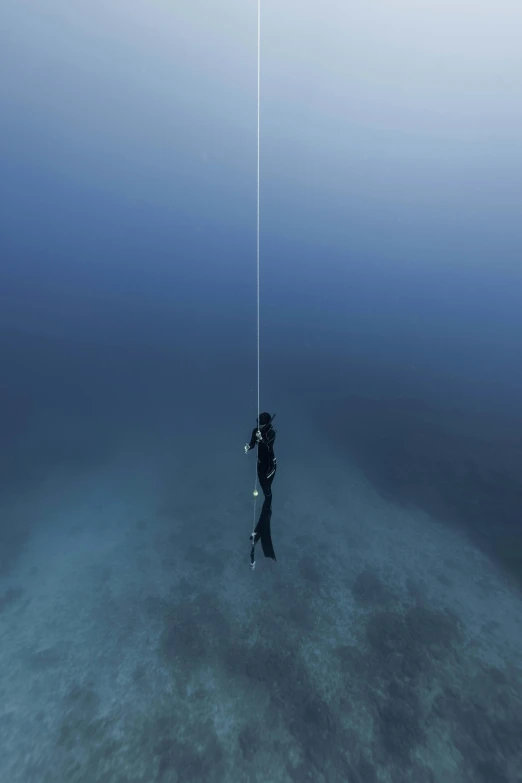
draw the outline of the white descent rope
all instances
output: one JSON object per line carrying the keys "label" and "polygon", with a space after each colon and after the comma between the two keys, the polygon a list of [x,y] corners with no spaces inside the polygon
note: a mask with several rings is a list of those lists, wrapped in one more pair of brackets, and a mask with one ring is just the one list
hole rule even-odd
{"label": "white descent rope", "polygon": [[259,425],[260,405],[260,22],[261,0],[258,0],[258,40],[257,44],[258,48],[257,69],[257,233],[257,311],[257,403],[258,423]]}
{"label": "white descent rope", "polygon": [[[260,46],[261,40],[260,36],[261,18],[261,0],[258,0],[257,39],[257,223],[256,238],[257,290],[257,426],[260,426],[259,418],[260,416]],[[252,544],[254,544],[254,533],[256,521],[256,510],[258,490],[257,489],[257,463],[256,465],[254,493],[254,502]],[[255,560],[252,564],[253,569],[255,565]]]}

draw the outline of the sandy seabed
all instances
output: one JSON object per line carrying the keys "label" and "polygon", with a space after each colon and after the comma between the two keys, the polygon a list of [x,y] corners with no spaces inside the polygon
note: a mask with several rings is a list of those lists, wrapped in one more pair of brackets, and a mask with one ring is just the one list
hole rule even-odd
{"label": "sandy seabed", "polygon": [[305,461],[278,450],[279,469],[274,488],[273,535],[277,564],[258,555],[254,573],[248,565],[253,460],[247,467],[240,448],[207,480],[208,453],[186,453],[184,467],[145,444],[97,470],[74,478],[56,473],[30,493],[4,501],[1,513],[5,525],[32,519],[32,532],[21,555],[0,582],[0,783],[320,783],[522,783],[522,599],[506,577],[459,532],[446,527],[415,508],[401,508],[380,497],[349,458],[341,462],[324,444],[324,457],[311,476]]}

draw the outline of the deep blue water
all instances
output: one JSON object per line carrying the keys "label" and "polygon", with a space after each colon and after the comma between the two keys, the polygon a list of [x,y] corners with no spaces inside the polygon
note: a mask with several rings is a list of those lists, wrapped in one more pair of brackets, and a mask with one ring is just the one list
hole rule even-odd
{"label": "deep blue water", "polygon": [[[5,649],[4,671],[22,659],[20,709],[7,689],[0,733],[7,754],[0,778],[15,781],[365,781],[518,782],[522,760],[522,673],[515,653],[522,641],[522,221],[522,58],[517,33],[522,19],[516,3],[423,5],[263,3],[261,141],[261,408],[277,412],[279,470],[274,492],[273,539],[280,556],[274,572],[259,555],[256,573],[248,573],[249,480],[238,455],[254,424],[256,401],[256,5],[251,3],[69,3],[7,0],[0,12],[0,412],[0,617],[12,645]],[[119,720],[131,707],[116,688],[107,707],[102,682],[126,677],[121,649],[137,658],[132,688],[164,694],[131,725]],[[74,634],[67,626],[69,589],[68,572],[53,578],[78,545],[89,602]],[[408,521],[395,529],[394,541],[419,560],[383,564],[391,522],[403,514],[419,532],[418,548]],[[22,738],[38,731],[28,706],[36,699],[47,726],[29,757]],[[88,681],[74,642],[94,627]],[[359,517],[367,513],[368,551],[357,555]],[[45,618],[46,631],[27,642],[32,613]],[[239,706],[254,694],[260,710],[253,723]],[[133,498],[146,474],[158,495]],[[121,501],[130,508],[119,523],[106,510]],[[454,554],[463,583],[451,575],[451,547],[468,554]],[[140,600],[138,641],[129,638]],[[333,605],[339,627],[323,626]],[[91,544],[68,543],[81,530]],[[113,563],[106,549],[121,535]],[[260,735],[278,725],[260,750]],[[376,512],[364,492],[376,493]]]}

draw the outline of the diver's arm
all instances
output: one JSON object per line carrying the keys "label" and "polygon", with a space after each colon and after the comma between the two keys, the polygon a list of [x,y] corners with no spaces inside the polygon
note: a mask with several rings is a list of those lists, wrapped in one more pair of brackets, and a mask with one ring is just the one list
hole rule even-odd
{"label": "diver's arm", "polygon": [[251,439],[250,443],[246,444],[245,449],[245,453],[254,448],[258,441],[257,440],[256,434],[258,430],[254,428]]}

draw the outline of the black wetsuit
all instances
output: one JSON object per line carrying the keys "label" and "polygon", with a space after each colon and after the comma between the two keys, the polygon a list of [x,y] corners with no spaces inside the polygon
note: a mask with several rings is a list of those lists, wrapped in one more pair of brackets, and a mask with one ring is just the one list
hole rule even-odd
{"label": "black wetsuit", "polygon": [[274,452],[274,445],[276,432],[270,424],[268,427],[259,429],[262,435],[261,441],[257,442],[256,433],[259,428],[254,428],[249,446],[250,450],[257,444],[258,448],[257,469],[258,477],[261,487],[266,498],[272,498],[271,486],[274,479],[277,468],[277,461]]}
{"label": "black wetsuit", "polygon": [[264,556],[276,560],[275,554],[271,538],[271,529],[270,525],[272,513],[272,492],[271,488],[277,469],[277,462],[274,452],[274,445],[276,432],[271,425],[260,429],[263,438],[258,442],[256,437],[257,427],[253,430],[249,448],[253,449],[257,443],[258,450],[257,471],[259,482],[265,497],[260,516],[255,528],[252,539],[251,558],[251,564],[254,565],[254,549],[257,542],[260,538]]}

